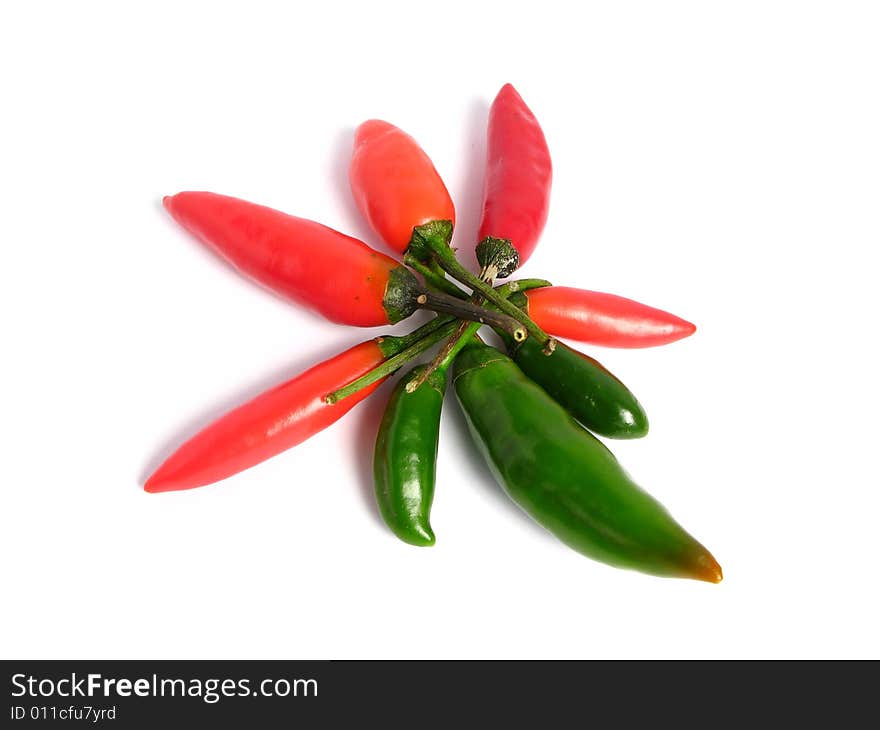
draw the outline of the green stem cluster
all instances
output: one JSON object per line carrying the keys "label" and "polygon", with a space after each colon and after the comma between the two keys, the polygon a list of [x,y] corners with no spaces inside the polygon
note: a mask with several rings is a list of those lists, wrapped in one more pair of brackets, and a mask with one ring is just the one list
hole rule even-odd
{"label": "green stem cluster", "polygon": [[[438,328],[434,329],[384,361],[375,368],[340,389],[328,394],[324,398],[324,402],[331,405],[381,380],[394,372],[402,366],[452,334],[456,326],[454,317],[449,322]],[[392,338],[379,338],[377,343],[381,348],[389,342]],[[436,322],[439,317],[432,322],[427,323],[426,327]],[[409,335],[414,335],[420,330],[416,330]]]}
{"label": "green stem cluster", "polygon": [[[510,282],[496,289],[490,286],[498,267],[485,264],[480,276],[476,276],[459,263],[449,245],[452,232],[452,221],[433,221],[415,229],[403,262],[420,274],[433,291],[422,292],[417,299],[417,305],[454,315],[463,311],[477,321],[468,322],[440,314],[433,320],[405,336],[380,338],[376,341],[386,358],[382,363],[367,373],[324,397],[326,404],[333,404],[381,380],[444,339],[449,338],[432,363],[415,379],[406,385],[407,392],[415,390],[437,368],[447,368],[458,353],[485,323],[505,331],[517,341],[525,340],[528,332],[547,355],[552,353],[555,341],[545,333],[519,308],[507,298],[516,292],[550,285],[545,280],[533,279]],[[486,300],[488,310],[476,318],[476,304],[481,298]],[[446,273],[473,290],[470,294],[446,277]],[[450,297],[461,305],[451,304]]]}
{"label": "green stem cluster", "polygon": [[[375,368],[341,388],[325,396],[324,401],[328,404],[333,404],[381,380],[443,340],[455,334],[459,327],[459,321],[455,316],[439,315],[406,335],[379,337],[376,341],[386,359]],[[506,298],[517,292],[549,286],[550,282],[540,279],[525,279],[506,283],[497,289],[499,296]],[[459,338],[461,348],[481,326],[480,322],[467,323],[467,328],[473,331],[467,338]],[[444,354],[450,363],[460,348],[455,347],[456,343],[452,341],[449,352]],[[454,296],[460,299],[466,299],[468,294],[457,287]]]}
{"label": "green stem cluster", "polygon": [[519,321],[542,348],[546,348],[551,341],[550,337],[542,330],[521,310],[498,294],[491,286],[469,271],[458,262],[452,250],[445,244],[441,245],[432,240],[429,244],[437,263],[452,276],[473,289],[481,295],[503,313]]}
{"label": "green stem cluster", "polygon": [[[415,228],[407,252],[407,261],[428,279],[427,270],[437,276],[430,276],[430,281],[443,291],[450,292],[444,271],[482,296],[500,311],[520,322],[545,351],[552,352],[552,339],[529,318],[527,314],[495,292],[489,283],[471,272],[458,261],[450,244],[453,228],[452,220],[434,220]],[[488,256],[482,256],[484,269],[508,275],[519,259],[507,240],[489,239],[480,244],[492,244]],[[499,264],[496,256],[491,255],[497,244],[505,244],[514,257]]]}

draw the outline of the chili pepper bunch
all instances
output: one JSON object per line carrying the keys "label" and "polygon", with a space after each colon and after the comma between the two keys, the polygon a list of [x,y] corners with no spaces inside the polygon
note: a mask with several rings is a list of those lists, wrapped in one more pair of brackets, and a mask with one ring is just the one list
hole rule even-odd
{"label": "chili pepper bunch", "polygon": [[[145,490],[155,492],[193,488],[222,480],[296,445],[338,420],[396,372],[439,344],[435,357],[407,371],[392,392],[377,434],[374,457],[375,495],[385,523],[406,543],[425,546],[435,543],[430,521],[441,410],[449,375],[474,439],[505,491],[526,513],[575,550],[603,562],[656,575],[721,581],[721,566],[655,499],[636,485],[597,436],[634,439],[648,433],[646,413],[630,390],[601,364],[557,340],[556,336],[614,348],[663,345],[694,333],[694,325],[671,314],[612,294],[555,286],[541,279],[521,279],[498,285],[527,261],[537,244],[548,215],[553,165],[538,120],[510,84],[502,88],[490,108],[482,215],[476,250],[480,271],[475,274],[459,263],[450,245],[455,219],[454,203],[430,159],[411,136],[385,121],[371,120],[357,128],[350,166],[350,185],[357,205],[379,238],[403,260],[395,259],[326,226],[238,199],[207,192],[183,192],[163,200],[174,219],[247,276],[336,323],[367,327],[394,324],[425,308],[437,316],[408,334],[369,339],[269,390],[221,417],[178,448],[146,481]],[[476,332],[487,324],[500,336],[501,348],[485,344]]]}

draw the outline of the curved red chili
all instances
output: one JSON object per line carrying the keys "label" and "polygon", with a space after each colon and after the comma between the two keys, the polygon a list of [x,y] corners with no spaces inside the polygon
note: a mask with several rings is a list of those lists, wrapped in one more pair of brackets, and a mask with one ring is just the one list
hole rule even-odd
{"label": "curved red chili", "polygon": [[436,221],[449,221],[453,226],[455,221],[454,205],[444,184],[430,159],[413,138],[390,123],[379,120],[370,120],[360,125],[355,134],[354,148],[349,170],[350,186],[357,205],[373,229],[384,242],[395,251],[405,253],[412,239],[414,228]]}
{"label": "curved red chili", "polygon": [[242,272],[280,295],[313,309],[333,322],[358,326],[377,326],[397,322],[408,314],[387,296],[389,282],[396,274],[403,275],[405,270],[400,263],[357,240],[318,223],[239,199],[208,192],[182,192],[164,199],[164,205],[175,220]]}
{"label": "curved red chili", "polygon": [[487,140],[487,166],[484,184],[482,216],[479,231],[478,259],[483,266],[492,263],[491,254],[480,255],[480,247],[486,239],[504,239],[510,242],[518,255],[518,262],[508,266],[498,266],[500,276],[507,276],[530,257],[536,246],[547,219],[552,178],[552,164],[546,140],[537,119],[511,84],[506,84],[497,95],[490,109]]}
{"label": "curved red chili", "polygon": [[380,340],[371,340],[359,344],[287,381],[267,391],[228,413],[195,435],[176,450],[148,479],[143,488],[150,493],[188,489],[205,485],[224,479],[255,465],[300,443],[335,422],[376,389],[383,379],[331,405],[323,397],[363,375],[381,363],[387,355]]}
{"label": "curved red chili", "polygon": [[650,347],[670,343],[693,334],[696,329],[695,325],[668,312],[616,295],[567,287],[552,286],[533,289],[523,293],[516,303],[524,305],[529,316],[543,329],[556,336],[609,347],[624,348]]}

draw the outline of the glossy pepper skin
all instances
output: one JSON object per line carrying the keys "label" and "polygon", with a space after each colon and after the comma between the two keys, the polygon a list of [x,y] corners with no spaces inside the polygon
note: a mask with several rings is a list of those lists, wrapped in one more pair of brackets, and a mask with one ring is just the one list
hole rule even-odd
{"label": "glossy pepper skin", "polygon": [[396,323],[412,312],[400,307],[394,292],[395,281],[408,273],[397,261],[372,249],[364,243],[313,221],[295,217],[270,208],[232,197],[206,192],[182,192],[164,199],[164,206],[176,221],[243,273],[280,295],[317,312],[333,322],[357,326],[377,326]]}
{"label": "glossy pepper skin", "polygon": [[536,521],[569,546],[587,556],[606,563],[659,576],[683,577],[718,583],[722,578],[721,568],[710,553],[672,518],[665,508],[636,485],[605,446],[575,422],[545,391],[526,377],[510,359],[493,348],[475,344],[465,349],[454,363],[453,377],[455,390],[473,436],[499,482],[511,498]]}
{"label": "glossy pepper skin", "polygon": [[410,393],[406,393],[406,385],[425,370],[427,366],[419,366],[399,381],[391,396],[378,431],[373,460],[375,494],[379,510],[385,522],[402,541],[418,546],[432,546],[436,541],[430,523],[430,510],[433,501],[441,410],[447,382],[446,368],[435,370],[422,385]]}
{"label": "glossy pepper skin", "polygon": [[454,205],[444,184],[430,159],[413,138],[390,123],[379,120],[370,120],[360,125],[355,133],[354,148],[349,170],[350,187],[358,207],[377,235],[394,251],[404,253],[410,245],[414,228],[436,221],[448,221],[454,225],[455,219]]}
{"label": "glossy pepper skin", "polygon": [[[511,84],[506,84],[497,95],[490,109],[487,138],[487,165],[484,183],[482,214],[478,236],[481,242],[487,239],[507,239],[518,253],[518,261],[511,266],[501,267],[498,276],[507,276],[527,261],[535,249],[548,217],[550,194],[552,182],[552,163],[545,137],[537,119]],[[481,254],[482,243],[477,248],[479,263],[486,264]]]}
{"label": "glossy pepper skin", "polygon": [[364,374],[384,360],[388,352],[383,347],[387,340],[377,339],[361,343],[285,382],[265,392],[228,413],[202,430],[182,445],[149,477],[143,488],[150,493],[188,489],[205,485],[224,479],[253,466],[298,444],[335,422],[376,389],[382,380],[333,405],[324,402],[323,397]]}
{"label": "glossy pepper skin", "polygon": [[667,344],[689,336],[696,331],[695,325],[672,314],[626,298],[611,294],[568,287],[552,286],[532,290],[515,296],[515,301],[542,329],[556,336],[608,347],[623,348],[641,348]]}
{"label": "glossy pepper skin", "polygon": [[509,339],[508,350],[513,360],[525,374],[540,386],[582,424],[596,434],[611,438],[630,439],[644,437],[650,427],[644,410],[636,398],[625,385],[597,361],[558,341],[552,354],[548,356],[531,338],[518,344]]}

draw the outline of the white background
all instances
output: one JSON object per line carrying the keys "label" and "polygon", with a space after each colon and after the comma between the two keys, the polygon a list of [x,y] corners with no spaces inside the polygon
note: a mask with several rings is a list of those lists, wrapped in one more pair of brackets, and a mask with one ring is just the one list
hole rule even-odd
{"label": "white background", "polygon": [[[678,657],[877,657],[878,409],[876,253],[880,239],[880,25],[877,4],[836,2],[450,3],[7,3],[0,12],[0,188],[3,326],[0,651],[5,658]],[[535,526],[504,496],[471,446],[453,397],[444,415],[433,524],[439,540],[433,550],[406,547],[383,526],[373,505],[369,473],[373,435],[387,389],[310,442],[223,483],[187,492],[146,495],[141,482],[175,446],[224,410],[379,330],[341,329],[290,305],[239,277],[178,228],[160,207],[162,195],[195,188],[235,195],[318,220],[378,245],[352,204],[345,177],[353,127],[369,117],[383,117],[412,133],[434,159],[458,206],[457,245],[470,254],[477,224],[488,103],[507,80],[515,84],[544,126],[555,162],[553,201],[544,240],[522,274],[625,295],[696,321],[697,335],[667,348],[637,351],[589,350],[631,386],[649,412],[653,430],[645,441],[610,444],[630,472],[712,550],[726,571],[721,585],[659,579],[608,568],[577,555]]]}

